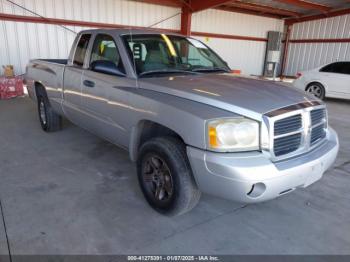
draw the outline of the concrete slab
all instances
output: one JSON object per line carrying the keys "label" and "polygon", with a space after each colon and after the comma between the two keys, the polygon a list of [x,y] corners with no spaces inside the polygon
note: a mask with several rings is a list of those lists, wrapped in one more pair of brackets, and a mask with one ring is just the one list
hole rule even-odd
{"label": "concrete slab", "polygon": [[16,122],[21,123],[19,127],[12,126],[11,121],[2,114],[0,120],[5,124],[1,131],[12,139],[3,139],[4,147],[0,148],[1,160],[0,170],[3,174],[0,193],[9,212],[7,212],[8,228],[13,254],[113,254],[131,252],[141,246],[160,238],[165,238],[204,222],[217,216],[239,208],[241,204],[206,197],[193,213],[177,218],[167,218],[156,213],[146,204],[137,184],[135,167],[129,160],[126,152],[68,123],[62,133],[46,134],[41,131],[36,118],[34,106],[26,99],[8,102],[7,110],[18,116]]}
{"label": "concrete slab", "polygon": [[[269,202],[249,206],[231,213],[225,214],[204,224],[175,235],[168,239],[142,248],[138,252],[151,254],[156,250],[164,254],[172,253],[201,254],[205,253],[214,254],[310,254],[350,254],[350,241],[349,237],[350,227],[349,195],[342,195],[338,192],[346,192],[350,175],[338,172],[332,174],[328,173],[322,181],[302,190],[298,190],[291,194]],[[197,239],[201,239],[201,245],[192,246]]]}
{"label": "concrete slab", "polygon": [[330,113],[330,123],[338,132],[341,142],[340,154],[334,169],[330,170],[321,181],[304,190],[299,190],[273,201],[257,205],[251,205],[244,208],[239,204],[204,195],[199,205],[190,213],[180,217],[170,218],[159,215],[147,205],[138,187],[134,165],[129,160],[126,152],[110,144],[67,122],[63,131],[51,134],[47,134],[41,131],[37,118],[35,105],[26,97],[13,100],[0,101],[0,172],[1,176],[0,195],[4,206],[12,254],[156,254],[160,253],[183,254],[209,253],[214,254],[350,254],[350,195],[348,189],[350,181],[350,120],[348,116],[350,104],[337,101],[327,101]]}
{"label": "concrete slab", "polygon": [[2,214],[1,204],[0,207],[0,261],[3,262],[9,262],[10,260],[8,247],[6,235],[3,218],[3,212]]}

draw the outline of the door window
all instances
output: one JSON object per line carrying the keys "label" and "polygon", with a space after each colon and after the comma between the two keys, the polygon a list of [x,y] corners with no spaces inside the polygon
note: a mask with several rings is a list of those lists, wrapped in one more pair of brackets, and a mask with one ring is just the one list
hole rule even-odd
{"label": "door window", "polygon": [[73,61],[73,65],[80,67],[82,67],[83,66],[87,48],[88,48],[88,45],[91,38],[91,35],[89,34],[83,34],[80,38],[76,48]]}
{"label": "door window", "polygon": [[348,62],[337,62],[330,64],[322,68],[320,71],[321,72],[335,73],[342,74],[350,74],[350,63]]}
{"label": "door window", "polygon": [[111,36],[103,34],[99,34],[101,35],[97,35],[96,39],[95,39],[91,55],[90,64],[90,66],[93,62],[100,61],[106,61],[113,62],[121,72],[125,72],[120,56],[118,49],[114,40]]}
{"label": "door window", "polygon": [[344,68],[344,73],[350,75],[350,62],[345,62],[344,65],[345,63]]}
{"label": "door window", "polygon": [[333,72],[333,67],[334,63],[327,65],[320,69],[320,72]]}

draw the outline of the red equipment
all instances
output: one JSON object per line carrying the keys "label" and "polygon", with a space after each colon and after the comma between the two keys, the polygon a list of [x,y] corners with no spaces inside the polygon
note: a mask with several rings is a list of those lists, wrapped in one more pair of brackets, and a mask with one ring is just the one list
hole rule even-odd
{"label": "red equipment", "polygon": [[0,77],[0,99],[8,99],[13,98],[19,96],[23,96],[24,94],[23,85],[23,81],[21,77]]}

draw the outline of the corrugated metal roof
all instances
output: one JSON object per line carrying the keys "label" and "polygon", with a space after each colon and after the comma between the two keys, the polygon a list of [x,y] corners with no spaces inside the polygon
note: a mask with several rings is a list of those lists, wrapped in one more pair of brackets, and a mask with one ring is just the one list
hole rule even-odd
{"label": "corrugated metal roof", "polygon": [[[310,10],[305,8],[299,7],[296,5],[281,2],[274,0],[242,0],[238,1],[235,2],[239,2],[254,3],[256,4],[269,6],[273,8],[278,8],[299,12],[305,14],[311,13],[310,12]],[[309,0],[305,2],[313,3],[330,7],[334,9],[341,8],[345,8],[349,6],[350,6],[349,1],[345,0]],[[235,1],[234,0],[232,4],[233,6]]]}
{"label": "corrugated metal roof", "polygon": [[[223,1],[223,4],[219,5],[213,5],[214,9],[226,10],[226,11],[246,13],[264,16],[282,18],[293,18],[301,16],[320,14],[330,11],[347,8],[350,8],[350,4],[349,0],[302,0],[298,1],[276,0],[235,0],[231,1]],[[184,0],[175,1],[167,0],[162,1],[158,0],[132,0],[134,1],[151,3],[155,3],[161,5],[169,5],[169,1],[173,5],[182,6],[191,6],[191,2],[189,0],[186,5]],[[214,3],[218,3],[216,0]]]}
{"label": "corrugated metal roof", "polygon": [[242,2],[258,4],[258,5],[262,5],[275,8],[283,9],[300,13],[302,13],[306,10],[302,8],[296,6],[290,5],[273,0],[242,0]]}

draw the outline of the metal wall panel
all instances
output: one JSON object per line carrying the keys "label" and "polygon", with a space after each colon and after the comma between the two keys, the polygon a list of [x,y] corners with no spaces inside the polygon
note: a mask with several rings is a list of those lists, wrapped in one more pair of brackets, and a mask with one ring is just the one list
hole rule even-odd
{"label": "metal wall panel", "polygon": [[[125,0],[11,0],[45,17],[96,22],[143,26],[149,26],[180,12],[179,8],[160,6]],[[16,74],[24,73],[26,65],[31,58],[67,58],[75,34],[56,25],[41,24],[0,21],[0,65],[10,64],[14,65]],[[283,20],[215,10],[207,10],[193,15],[192,22],[192,30],[197,31],[213,33],[230,34],[266,38],[268,30],[283,31]],[[221,55],[233,69],[241,69],[244,74],[262,74],[266,43],[262,42],[213,38],[203,38],[199,37]],[[12,5],[4,0],[0,0],[0,12],[28,16],[32,14]],[[159,24],[155,27],[173,29],[180,29],[180,15]],[[68,27],[76,32],[88,28],[78,27]]]}
{"label": "metal wall panel", "polygon": [[[87,21],[120,24],[142,26],[149,26],[171,16],[180,12],[179,8],[168,7],[124,0],[11,0],[45,17],[58,18],[73,20]],[[75,37],[75,34],[57,25],[52,25],[4,21],[0,21],[0,65],[13,64],[17,75],[25,72],[25,66],[31,58],[67,58],[72,43]],[[0,12],[27,16],[34,15],[15,6],[4,0],[0,0]],[[159,28],[176,29],[180,29],[180,15],[154,26]],[[67,27],[77,32],[89,28],[83,27]],[[0,73],[2,73],[2,67]]]}
{"label": "metal wall panel", "polygon": [[283,31],[284,20],[239,13],[230,12],[213,9],[209,9],[204,11],[193,14],[192,21],[192,25],[191,30],[194,31],[214,33],[223,34],[227,34],[247,36],[267,38],[267,31]]}
{"label": "metal wall panel", "polygon": [[[192,18],[192,31],[207,32],[211,33],[226,34],[245,36],[267,38],[268,31],[278,31],[283,32],[284,22],[283,20],[257,16],[223,11],[214,9],[210,9],[197,13],[195,13]],[[262,75],[266,48],[266,42],[238,40],[231,39],[207,38],[199,37],[198,39],[203,40],[206,44],[212,48],[226,60],[232,69],[237,69],[241,70],[243,74]]]}
{"label": "metal wall panel", "polygon": [[[350,43],[290,43],[286,66],[285,75],[294,75],[298,72],[316,68],[328,63],[335,61],[346,60],[350,61]],[[350,14],[341,16],[317,20],[294,24],[292,27],[291,36],[291,40],[310,39],[335,39],[350,38]]]}
{"label": "metal wall panel", "polygon": [[263,71],[264,61],[266,49],[266,42],[259,42],[240,40],[231,40],[227,39],[215,38],[195,37],[202,41],[218,53],[229,65],[231,69],[241,70],[243,74],[262,75]]}

